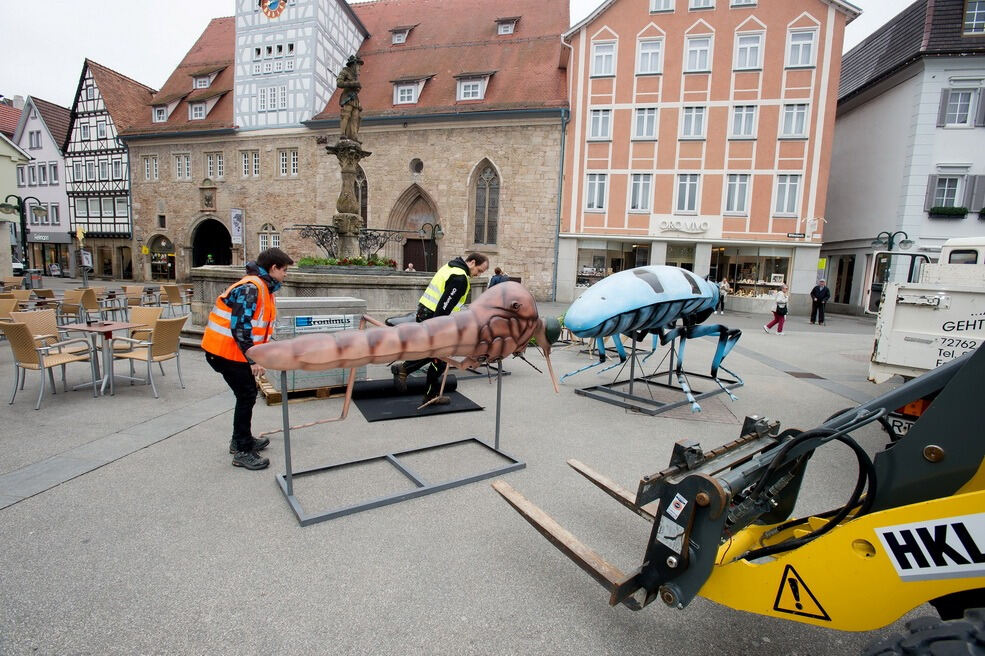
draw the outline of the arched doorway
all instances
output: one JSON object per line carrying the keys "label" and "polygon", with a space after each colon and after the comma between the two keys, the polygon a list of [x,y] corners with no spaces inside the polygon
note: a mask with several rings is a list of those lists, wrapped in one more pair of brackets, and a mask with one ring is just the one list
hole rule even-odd
{"label": "arched doorway", "polygon": [[232,241],[228,230],[224,224],[214,218],[208,218],[199,223],[195,230],[192,245],[192,266],[196,267],[208,264],[228,265],[232,263]]}
{"label": "arched doorway", "polygon": [[158,236],[151,239],[149,248],[151,261],[151,276],[153,280],[175,280],[175,253],[173,244],[166,236]]}
{"label": "arched doorway", "polygon": [[433,227],[438,224],[438,213],[436,205],[429,195],[418,184],[412,184],[396,201],[390,215],[387,228],[397,230],[419,231],[427,224],[431,224],[432,230],[427,231],[427,238],[411,236],[403,243],[401,268],[405,268],[408,263],[413,263],[417,271],[435,271],[439,268],[440,262],[436,240],[432,237]]}

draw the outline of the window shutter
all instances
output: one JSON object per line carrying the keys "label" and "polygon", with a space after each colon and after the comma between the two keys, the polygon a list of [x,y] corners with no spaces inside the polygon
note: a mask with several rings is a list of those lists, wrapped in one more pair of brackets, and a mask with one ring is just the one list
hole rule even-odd
{"label": "window shutter", "polygon": [[985,90],[979,89],[977,96],[978,100],[977,113],[976,111],[975,124],[976,127],[985,127]]}
{"label": "window shutter", "polygon": [[984,208],[985,208],[985,175],[979,175],[977,176],[968,176],[974,178],[974,192],[971,198],[970,205],[966,205],[971,212],[977,212]]}
{"label": "window shutter", "polygon": [[937,127],[942,127],[945,125],[946,115],[950,91],[949,89],[942,89],[937,122]]}
{"label": "window shutter", "polygon": [[929,211],[933,205],[933,204],[938,176],[934,175],[930,175],[928,179],[928,183],[925,201],[925,211]]}
{"label": "window shutter", "polygon": [[971,209],[972,204],[975,193],[975,189],[979,176],[967,175],[964,178],[965,187],[964,192],[964,196],[962,200],[962,206]]}

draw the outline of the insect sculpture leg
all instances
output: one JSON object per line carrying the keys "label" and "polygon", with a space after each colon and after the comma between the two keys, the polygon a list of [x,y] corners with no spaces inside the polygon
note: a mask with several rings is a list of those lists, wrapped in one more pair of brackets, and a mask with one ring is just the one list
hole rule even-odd
{"label": "insect sculpture leg", "polygon": [[596,373],[599,375],[626,362],[627,358],[625,347],[622,342],[621,335],[618,334],[610,336],[619,357],[619,361],[605,368]]}
{"label": "insect sculpture leg", "polygon": [[653,334],[650,352],[645,356],[642,361],[644,363],[652,356],[656,353],[657,348],[659,344],[659,338],[657,334]]}
{"label": "insect sculpture leg", "polygon": [[687,337],[690,331],[690,327],[686,326],[675,327],[665,333],[661,328],[658,332],[661,344],[666,344],[676,339],[678,340],[677,357],[677,364],[675,371],[678,383],[684,393],[686,398],[690,402],[692,413],[701,412],[701,407],[697,402],[687,382],[684,372],[683,365],[685,352],[685,348]]}
{"label": "insect sculpture leg", "polygon": [[598,354],[598,361],[580,368],[576,370],[563,375],[560,380],[563,382],[565,378],[572,376],[605,363],[607,358],[604,343],[604,337],[596,337],[596,347]]}
{"label": "insect sculpture leg", "polygon": [[716,383],[733,401],[738,400],[718,377],[718,370],[722,369],[742,384],[741,378],[721,364],[726,355],[732,350],[741,335],[741,330],[728,328],[718,324],[705,326],[695,326],[687,332],[691,338],[717,334],[719,339],[715,354],[712,361],[711,376]]}

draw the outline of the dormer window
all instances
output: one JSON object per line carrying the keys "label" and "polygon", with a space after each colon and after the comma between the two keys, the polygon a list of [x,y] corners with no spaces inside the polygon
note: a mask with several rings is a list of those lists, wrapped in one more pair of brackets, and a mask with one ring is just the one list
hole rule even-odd
{"label": "dormer window", "polygon": [[417,102],[419,92],[417,83],[405,84],[395,84],[394,95],[394,104],[413,104]]}
{"label": "dormer window", "polygon": [[397,45],[406,43],[409,33],[416,25],[406,25],[395,27],[389,30],[391,34],[391,44]]}
{"label": "dormer window", "polygon": [[514,17],[496,18],[497,28],[497,35],[511,35],[515,33],[516,25],[520,17]]}
{"label": "dormer window", "polygon": [[487,71],[485,72],[469,72],[460,74],[455,76],[457,80],[457,92],[456,97],[457,101],[474,101],[484,99],[486,89],[489,79],[495,71]]}
{"label": "dormer window", "polygon": [[209,87],[211,79],[210,76],[199,76],[194,78],[194,89],[204,89]]}
{"label": "dormer window", "polygon": [[202,102],[189,103],[189,120],[203,120],[206,115],[206,103]]}
{"label": "dormer window", "polygon": [[393,105],[410,104],[414,104],[418,102],[424,85],[434,74],[426,74],[418,76],[407,76],[390,81],[394,84],[393,101]]}
{"label": "dormer window", "polygon": [[153,109],[153,120],[155,123],[166,122],[168,118],[168,114],[166,106],[155,106]]}

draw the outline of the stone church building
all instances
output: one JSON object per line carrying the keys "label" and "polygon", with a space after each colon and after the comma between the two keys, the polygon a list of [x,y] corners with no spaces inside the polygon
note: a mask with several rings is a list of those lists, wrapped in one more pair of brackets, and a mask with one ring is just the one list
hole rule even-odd
{"label": "stone church building", "polygon": [[325,150],[340,134],[336,75],[354,52],[360,59],[361,147],[373,154],[362,160],[358,184],[364,226],[393,232],[380,253],[421,270],[434,270],[448,259],[472,250],[480,251],[542,299],[553,296],[564,126],[567,115],[566,49],[559,38],[569,22],[566,0],[507,0],[489,5],[465,0],[392,0],[350,6],[342,0],[257,3],[253,0],[238,0],[236,17],[214,19],[159,92],[149,99],[141,120],[120,133],[130,152],[135,279],[186,279],[192,267],[208,264],[240,264],[268,246],[280,246],[296,257],[325,254],[312,241],[301,238],[294,225],[331,224],[341,183],[338,161]]}

